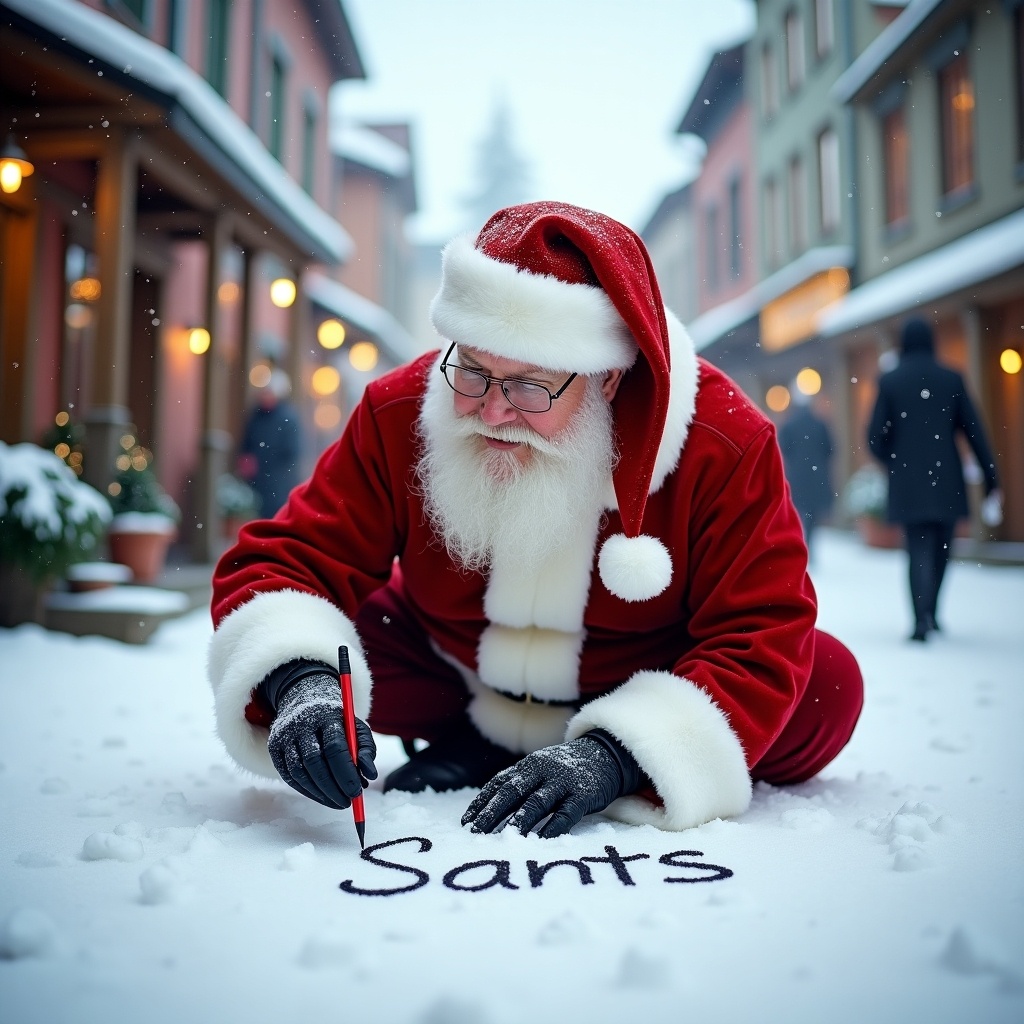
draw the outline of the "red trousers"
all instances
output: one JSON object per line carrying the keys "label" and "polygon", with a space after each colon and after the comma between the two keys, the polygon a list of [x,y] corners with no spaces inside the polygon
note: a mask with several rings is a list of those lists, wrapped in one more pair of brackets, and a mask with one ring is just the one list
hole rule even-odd
{"label": "red trousers", "polygon": [[[376,592],[360,610],[357,623],[374,680],[373,701],[369,722],[372,730],[410,741],[417,738],[432,741],[469,704],[470,696],[458,672],[434,653],[426,635],[410,611],[395,576],[390,585]],[[810,778],[831,762],[850,739],[863,704],[863,680],[853,653],[831,635],[820,630],[816,632],[815,656],[807,689],[786,726],[766,753],[751,769],[752,778],[778,785],[797,783]]]}

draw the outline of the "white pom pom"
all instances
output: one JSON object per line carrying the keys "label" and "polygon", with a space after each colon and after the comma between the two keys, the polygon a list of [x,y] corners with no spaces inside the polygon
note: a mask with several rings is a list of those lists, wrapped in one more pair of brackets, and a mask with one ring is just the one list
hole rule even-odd
{"label": "white pom pom", "polygon": [[657,538],[645,535],[629,538],[623,534],[617,534],[608,538],[602,547],[599,556],[599,575],[606,588],[614,595],[627,602],[639,602],[655,597],[667,588],[672,579],[672,564],[670,555],[664,544]]}

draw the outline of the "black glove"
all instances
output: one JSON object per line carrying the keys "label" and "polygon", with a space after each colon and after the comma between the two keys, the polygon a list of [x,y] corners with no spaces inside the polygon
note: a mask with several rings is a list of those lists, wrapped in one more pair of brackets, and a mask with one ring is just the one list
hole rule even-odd
{"label": "black glove", "polygon": [[361,719],[356,718],[358,773],[349,752],[344,730],[341,692],[338,677],[328,664],[301,659],[278,667],[260,683],[259,691],[277,714],[270,728],[268,750],[276,769],[287,784],[304,795],[328,807],[345,809],[377,773],[374,763],[376,748],[370,728]]}
{"label": "black glove", "polygon": [[509,822],[524,835],[549,814],[551,819],[537,832],[541,837],[549,838],[565,834],[585,816],[602,810],[619,797],[636,791],[644,779],[635,758],[610,734],[598,728],[572,741],[540,749],[494,776],[471,803],[462,819],[462,825],[472,823],[473,833],[492,832],[511,815]]}

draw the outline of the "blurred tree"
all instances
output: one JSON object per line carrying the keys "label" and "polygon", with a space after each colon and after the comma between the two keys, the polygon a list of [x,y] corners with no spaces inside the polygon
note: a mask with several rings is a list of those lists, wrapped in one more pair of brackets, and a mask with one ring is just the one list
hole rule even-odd
{"label": "blurred tree", "polygon": [[504,98],[497,98],[494,104],[488,129],[477,146],[476,169],[476,187],[461,202],[467,213],[470,230],[477,231],[494,212],[505,207],[529,201],[533,196],[533,181],[530,161],[517,150],[514,140],[511,114]]}

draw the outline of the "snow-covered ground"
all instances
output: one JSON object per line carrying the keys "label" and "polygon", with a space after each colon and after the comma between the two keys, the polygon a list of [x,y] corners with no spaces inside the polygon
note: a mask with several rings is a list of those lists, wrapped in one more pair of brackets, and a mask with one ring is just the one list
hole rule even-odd
{"label": "snow-covered ground", "polygon": [[[849,748],[820,778],[788,790],[760,786],[748,814],[675,835],[588,818],[571,836],[547,841],[510,834],[474,836],[457,825],[470,794],[412,796],[369,791],[366,803],[368,858],[361,860],[351,818],[314,805],[282,785],[255,783],[235,773],[213,735],[211,700],[203,672],[208,620],[201,611],[164,625],[145,648],[21,627],[0,633],[0,1016],[4,1024],[332,1020],[420,1024],[514,1024],[518,1022],[795,1022],[1021,1021],[1024,1017],[1024,569],[952,565],[941,612],[946,634],[923,646],[910,644],[902,553],[868,550],[843,534],[825,534],[813,572],[821,601],[821,625],[844,639],[860,658],[866,678],[867,707]],[[397,743],[383,740],[381,775],[402,760]]]}

